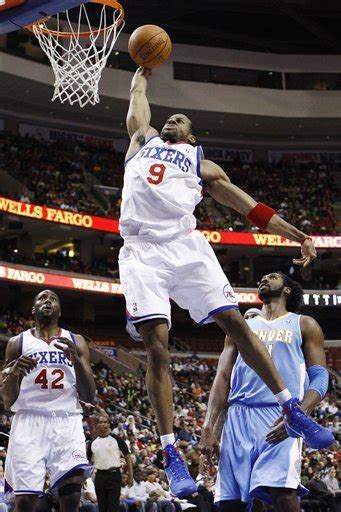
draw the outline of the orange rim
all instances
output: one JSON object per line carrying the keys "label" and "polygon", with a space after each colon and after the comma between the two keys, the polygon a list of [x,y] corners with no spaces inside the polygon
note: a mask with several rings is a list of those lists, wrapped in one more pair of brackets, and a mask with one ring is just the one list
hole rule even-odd
{"label": "orange rim", "polygon": [[[96,31],[79,32],[78,37],[84,38],[99,34],[104,33],[113,25],[119,26],[124,20],[125,14],[124,10],[120,3],[115,0],[90,0],[89,4],[90,3],[94,3],[104,5],[112,8],[121,12],[118,18],[113,24],[109,26]],[[32,32],[33,32],[33,28],[38,26],[41,33],[45,34],[49,34],[56,37],[60,37],[71,38],[75,36],[75,32],[68,32],[51,30],[47,28],[39,26],[39,23],[47,20],[51,18],[50,16],[37,21],[36,22],[26,26],[25,28]]]}

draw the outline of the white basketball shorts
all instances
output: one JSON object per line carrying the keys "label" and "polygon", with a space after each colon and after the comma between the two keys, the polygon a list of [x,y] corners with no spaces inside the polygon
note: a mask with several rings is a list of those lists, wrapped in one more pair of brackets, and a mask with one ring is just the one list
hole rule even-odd
{"label": "white basketball shorts", "polygon": [[129,334],[135,339],[141,339],[133,325],[142,321],[157,318],[166,318],[170,329],[171,324],[170,313],[170,299],[174,300],[181,308],[189,310],[190,315],[197,323],[202,324],[213,321],[212,316],[220,311],[228,309],[238,309],[237,301],[232,288],[219,263],[212,248],[202,233],[194,231],[189,234],[167,242],[158,243],[154,242],[126,241],[119,254],[119,262],[120,278],[126,301],[128,328]]}
{"label": "white basketball shorts", "polygon": [[41,494],[44,488],[46,474],[48,475],[51,488],[57,487],[62,480],[80,469],[84,470],[84,480],[92,473],[92,467],[88,462],[86,454],[85,438],[82,425],[82,418],[81,414],[66,415],[65,413],[43,414],[20,411],[13,417],[5,466],[6,491],[13,491],[15,495],[26,494]]}

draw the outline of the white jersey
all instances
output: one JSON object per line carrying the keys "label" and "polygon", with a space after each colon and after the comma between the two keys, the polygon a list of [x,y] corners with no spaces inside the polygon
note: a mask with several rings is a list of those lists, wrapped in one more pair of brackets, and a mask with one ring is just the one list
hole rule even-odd
{"label": "white jersey", "polygon": [[201,146],[194,147],[186,143],[179,143],[173,144],[163,141],[158,135],[148,140],[146,144],[132,157],[126,161],[124,184],[122,195],[120,226],[121,236],[126,240],[165,240],[181,234],[186,234],[196,229],[196,220],[193,214],[195,207],[202,198],[202,182],[200,172]]}
{"label": "white jersey", "polygon": [[75,371],[72,363],[65,355],[62,350],[56,348],[55,344],[60,337],[64,337],[76,343],[73,333],[64,329],[60,329],[57,335],[48,340],[36,337],[33,330],[29,329],[20,334],[19,339],[21,347],[21,354],[27,356],[39,359],[37,366],[27,375],[21,380],[20,389],[18,397],[10,409],[14,412],[23,411],[35,411],[41,413],[45,412],[62,411],[71,414],[78,414],[82,411],[78,395]]}

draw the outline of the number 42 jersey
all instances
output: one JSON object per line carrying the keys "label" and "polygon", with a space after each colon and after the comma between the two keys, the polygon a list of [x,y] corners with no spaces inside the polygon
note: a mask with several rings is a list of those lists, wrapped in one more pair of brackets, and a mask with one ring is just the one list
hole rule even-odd
{"label": "number 42 jersey", "polygon": [[201,151],[201,146],[194,147],[186,143],[174,143],[164,142],[158,135],[148,140],[146,144],[132,157],[126,161],[122,198],[120,224],[120,231],[123,238],[127,241],[160,241],[173,238],[182,234],[187,234],[196,228],[196,220],[193,214],[195,207],[202,198],[202,183],[200,171]]}
{"label": "number 42 jersey", "polygon": [[55,345],[61,337],[67,338],[76,344],[74,333],[60,328],[57,335],[48,340],[42,338],[36,337],[33,328],[20,333],[19,340],[21,347],[21,354],[30,357],[39,359],[37,365],[29,374],[22,378],[18,397],[10,409],[14,412],[25,411],[42,413],[63,411],[69,414],[79,414],[82,410],[79,401],[75,371],[72,363],[61,350],[56,348]]}

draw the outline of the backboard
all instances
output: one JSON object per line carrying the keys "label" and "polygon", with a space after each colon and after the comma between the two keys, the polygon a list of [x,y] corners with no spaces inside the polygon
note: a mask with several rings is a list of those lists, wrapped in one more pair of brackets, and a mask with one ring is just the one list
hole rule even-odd
{"label": "backboard", "polygon": [[17,30],[48,16],[53,15],[57,13],[73,7],[77,7],[85,1],[83,0],[2,0],[0,3],[0,34],[2,34]]}

